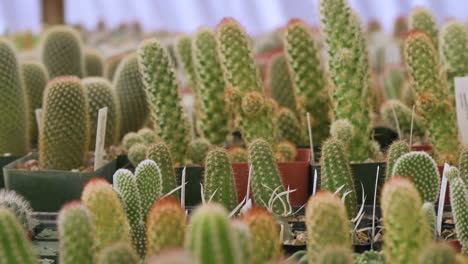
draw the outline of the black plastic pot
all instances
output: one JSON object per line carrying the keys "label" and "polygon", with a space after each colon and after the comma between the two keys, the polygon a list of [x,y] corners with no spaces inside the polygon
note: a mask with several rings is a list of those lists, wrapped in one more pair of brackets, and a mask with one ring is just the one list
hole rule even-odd
{"label": "black plastic pot", "polygon": [[0,188],[4,188],[3,168],[3,167],[16,160],[21,157],[13,156],[0,156]]}
{"label": "black plastic pot", "polygon": [[[200,185],[203,181],[204,167],[198,166],[186,166],[186,180],[187,184],[185,186],[185,206],[196,206],[202,203],[201,196],[201,185]],[[182,183],[182,172],[185,167],[178,167],[174,169],[176,170],[177,181],[179,185]]]}
{"label": "black plastic pot", "polygon": [[112,182],[112,177],[117,168],[117,160],[113,160],[101,168],[93,172],[78,172],[54,170],[42,170],[34,171],[17,169],[17,166],[33,159],[38,159],[38,154],[34,153],[23,157],[12,162],[3,168],[5,184],[6,189],[13,190],[22,195],[30,202],[34,211],[43,212],[56,212],[67,202],[80,199],[81,193],[85,184],[93,177],[98,177],[105,178],[107,181]]}
{"label": "black plastic pot", "polygon": [[375,140],[380,144],[381,148],[381,149],[386,150],[392,143],[394,141],[398,139],[398,134],[393,130],[389,128],[385,127],[375,127],[373,131],[374,133],[374,140]]}

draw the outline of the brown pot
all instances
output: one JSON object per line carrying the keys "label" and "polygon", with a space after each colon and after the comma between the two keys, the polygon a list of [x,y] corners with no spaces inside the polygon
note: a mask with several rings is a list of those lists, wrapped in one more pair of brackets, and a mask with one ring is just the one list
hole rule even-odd
{"label": "brown pot", "polygon": [[457,253],[461,253],[462,247],[460,240],[449,240],[447,241],[449,245],[453,247],[453,248]]}
{"label": "brown pot", "polygon": [[[283,184],[287,189],[288,185],[291,190],[295,189],[295,192],[290,193],[290,201],[292,206],[302,206],[307,202],[308,196],[310,165],[310,149],[306,148],[300,148],[299,147],[295,162],[278,162],[277,164],[282,178]],[[243,200],[246,194],[248,179],[249,168],[248,163],[232,163],[236,184],[237,193],[239,202]],[[250,197],[254,198],[251,194]]]}
{"label": "brown pot", "polygon": [[411,147],[411,151],[423,151],[425,152],[432,153],[432,149],[433,149],[431,145],[412,145]]}

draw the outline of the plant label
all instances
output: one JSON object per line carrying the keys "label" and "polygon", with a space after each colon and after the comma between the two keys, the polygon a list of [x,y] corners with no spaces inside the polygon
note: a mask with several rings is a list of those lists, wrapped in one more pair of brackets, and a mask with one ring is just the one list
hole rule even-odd
{"label": "plant label", "polygon": [[106,107],[99,109],[96,136],[95,155],[94,164],[94,168],[95,172],[97,170],[104,165],[104,157],[105,149],[104,151],[105,141],[106,129],[107,117],[108,107]]}
{"label": "plant label", "polygon": [[455,77],[455,93],[456,107],[457,119],[461,140],[461,144],[464,148],[468,148],[468,77]]}
{"label": "plant label", "polygon": [[35,109],[35,114],[38,130],[40,133],[42,126],[42,109],[38,108],[39,109]]}

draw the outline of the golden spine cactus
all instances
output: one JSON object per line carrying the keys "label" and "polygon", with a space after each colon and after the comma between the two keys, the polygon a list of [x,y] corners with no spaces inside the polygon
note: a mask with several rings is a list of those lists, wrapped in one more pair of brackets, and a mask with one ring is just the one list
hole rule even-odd
{"label": "golden spine cactus", "polygon": [[438,45],[438,36],[439,32],[437,22],[435,18],[429,9],[422,7],[415,7],[411,12],[408,19],[409,30],[421,30],[427,33],[436,49],[437,49]]}
{"label": "golden spine cactus", "polygon": [[85,70],[87,78],[88,77],[103,77],[104,73],[104,61],[103,57],[98,50],[90,49],[86,49],[84,52]]}
{"label": "golden spine cactus", "polygon": [[289,71],[287,62],[286,57],[282,52],[277,54],[273,55],[269,62],[267,72],[267,85],[270,89],[271,96],[278,102],[279,106],[287,107],[296,114],[298,118],[302,117],[303,119],[302,113],[299,113],[298,100],[294,86]]}
{"label": "golden spine cactus", "polygon": [[456,254],[453,248],[449,245],[445,243],[432,243],[427,246],[423,250],[418,259],[418,264],[457,264]]}
{"label": "golden spine cactus", "polygon": [[140,260],[134,249],[128,243],[122,242],[118,242],[106,247],[98,256],[97,264],[136,264],[140,263]]}
{"label": "golden spine cactus", "polygon": [[275,124],[277,131],[277,133],[279,140],[284,140],[292,142],[297,145],[308,145],[306,139],[305,130],[296,115],[293,111],[285,107],[280,107],[278,111],[276,112],[275,117]]}
{"label": "golden spine cactus", "polygon": [[398,159],[399,158],[405,154],[410,152],[410,148],[409,144],[404,141],[400,140],[398,141],[394,141],[390,146],[387,152],[386,173],[386,179],[389,179],[392,175],[393,169],[395,164]]}

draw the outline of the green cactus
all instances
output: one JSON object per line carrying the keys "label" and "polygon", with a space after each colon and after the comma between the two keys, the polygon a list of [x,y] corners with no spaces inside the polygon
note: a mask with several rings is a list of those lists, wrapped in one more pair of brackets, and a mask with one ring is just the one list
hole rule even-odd
{"label": "green cactus", "polygon": [[349,216],[353,217],[357,212],[357,203],[356,192],[352,174],[346,154],[344,150],[344,147],[341,141],[336,139],[331,138],[324,142],[322,147],[321,168],[321,189],[332,192],[336,192],[342,185],[341,191],[338,193],[340,197],[347,193],[348,193],[345,199],[345,205]]}
{"label": "green cactus", "polygon": [[390,67],[386,69],[382,75],[381,80],[384,95],[385,99],[397,99],[401,98],[403,90],[404,83],[405,81],[405,77],[404,73],[402,69],[398,67]]}
{"label": "green cactus", "polygon": [[139,70],[141,75],[147,92],[148,102],[154,110],[152,118],[157,127],[158,136],[166,142],[170,146],[171,152],[175,162],[184,164],[189,143],[188,121],[184,115],[177,89],[178,88],[172,63],[168,53],[161,43],[154,39],[142,41],[138,49],[138,58]]}
{"label": "green cactus", "polygon": [[196,98],[198,92],[197,81],[195,72],[195,68],[193,60],[194,56],[193,53],[192,40],[190,36],[186,35],[180,35],[176,40],[175,46],[176,50],[176,55],[178,59],[181,63],[184,70],[189,80],[189,85]]}
{"label": "green cactus", "polygon": [[33,61],[26,61],[21,63],[21,69],[27,96],[28,100],[29,112],[29,127],[30,139],[32,144],[36,144],[38,140],[38,131],[36,118],[35,114],[35,110],[42,108],[43,93],[46,87],[49,80],[48,74],[46,69],[41,63]]}
{"label": "green cactus", "polygon": [[[251,49],[251,42],[249,37],[237,21],[231,18],[225,18],[217,25],[216,34],[219,53],[223,69],[223,74],[228,87],[232,90],[231,94],[237,94],[241,102],[228,97],[231,102],[231,108],[235,112],[239,119],[239,125],[244,141],[248,143],[258,138],[262,138],[273,144],[275,138],[273,126],[272,114],[269,109],[265,104],[262,83],[258,69],[254,61]],[[233,104],[235,100],[237,104]]]}
{"label": "green cactus", "polygon": [[144,84],[143,83],[138,68],[138,63],[136,54],[132,53],[123,58],[116,70],[113,82],[115,93],[118,99],[118,103],[120,110],[120,137],[121,137],[129,132],[136,131],[143,127],[149,118],[150,112],[150,107],[147,101]]}
{"label": "green cactus", "polygon": [[435,18],[429,9],[422,7],[415,7],[411,12],[408,18],[408,22],[409,30],[415,30],[415,29],[423,31],[427,33],[431,40],[436,50],[438,46],[438,36],[439,32],[437,22]]}
{"label": "green cactus", "polygon": [[396,162],[401,156],[411,151],[409,144],[406,141],[400,140],[396,141],[394,141],[390,146],[387,152],[386,171],[386,177],[387,181],[392,175],[393,169]]}
{"label": "green cactus", "polygon": [[468,148],[466,148],[461,151],[459,160],[460,176],[465,185],[465,187],[468,191]]}
{"label": "green cactus", "polygon": [[108,80],[112,82],[114,79],[115,74],[118,67],[121,62],[125,56],[127,54],[120,54],[118,55],[112,56],[106,59],[104,63],[104,75]]}
{"label": "green cactus", "polygon": [[429,225],[429,229],[433,239],[435,239],[437,238],[436,219],[436,214],[433,203],[429,202],[424,202],[422,209]]}
{"label": "green cactus", "polygon": [[25,231],[12,212],[8,209],[4,208],[0,208],[0,263],[5,264],[15,263],[28,264],[37,264],[38,260],[35,255],[33,248],[28,239]]}
{"label": "green cactus", "polygon": [[141,262],[137,255],[135,251],[128,243],[124,242],[117,242],[107,247],[99,254],[97,264],[137,264]]}
{"label": "green cactus", "polygon": [[277,54],[273,55],[269,62],[267,72],[267,86],[270,90],[272,98],[276,100],[280,106],[288,108],[298,117],[302,117],[303,118],[299,112],[298,101],[294,85],[290,75],[287,62],[286,57],[282,52]]}
{"label": "green cactus", "polygon": [[265,209],[257,207],[254,207],[242,216],[242,220],[246,223],[249,229],[252,252],[252,263],[255,264],[267,263],[269,261],[275,260],[283,256],[281,245],[280,236],[280,231],[272,214]]}
{"label": "green cactus", "polygon": [[457,264],[456,258],[456,254],[452,247],[445,243],[432,243],[427,246],[423,250],[418,259],[418,264]]}
{"label": "green cactus", "polygon": [[248,225],[242,221],[238,219],[237,219],[230,221],[230,225],[235,238],[241,246],[241,263],[251,263],[252,253],[252,236],[250,232],[250,229]]}
{"label": "green cactus", "polygon": [[232,211],[237,206],[238,202],[236,190],[236,184],[231,164],[227,152],[221,148],[215,148],[207,154],[205,165],[204,180],[205,200],[209,200],[213,196],[212,201],[222,204],[227,210]]}
{"label": "green cactus", "polygon": [[164,181],[163,172],[160,165],[155,162],[151,160],[144,160],[136,167],[135,174],[135,179],[137,188],[138,188],[141,199],[141,205],[142,211],[143,221],[146,222],[146,218],[153,204],[158,198],[162,196],[162,191],[166,184]]}
{"label": "green cactus", "polygon": [[291,110],[285,107],[281,107],[276,113],[275,120],[276,127],[278,136],[280,140],[285,140],[290,141],[297,145],[308,145],[305,134],[305,130],[298,119],[295,113]]}
{"label": "green cactus", "polygon": [[408,22],[406,17],[404,16],[399,16],[394,20],[393,31],[393,37],[399,39],[397,38],[401,38],[407,33],[408,29]]}
{"label": "green cactus", "polygon": [[450,167],[450,169],[446,172],[446,176],[449,181],[450,193],[450,198],[457,236],[458,240],[461,242],[462,248],[462,253],[468,253],[468,191],[465,186],[460,175],[460,171],[454,167]]}
{"label": "green cactus", "polygon": [[315,40],[310,28],[306,23],[297,19],[293,19],[287,26],[284,35],[284,40],[285,52],[292,81],[298,92],[304,101],[304,109],[311,114],[313,135],[315,143],[321,144],[328,136],[331,119],[330,117],[331,105],[328,88],[329,84],[328,77],[321,59],[319,50],[316,46]]}
{"label": "green cactus", "polygon": [[330,136],[335,139],[340,140],[345,148],[348,148],[351,142],[351,140],[354,136],[354,127],[348,120],[344,119],[341,119],[333,121],[330,127]]}
{"label": "green cactus", "polygon": [[351,249],[352,244],[351,242],[350,229],[346,207],[339,197],[328,191],[320,191],[310,198],[306,207],[305,219],[308,239],[307,244],[307,253],[309,263],[317,263],[324,249],[331,245],[340,246]]}
{"label": "green cactus", "polygon": [[248,151],[245,149],[241,147],[235,146],[237,147],[232,147],[227,150],[228,155],[231,162],[233,163],[237,163],[248,162]]}
{"label": "green cactus", "polygon": [[367,251],[365,251],[365,252],[356,256],[355,261],[356,264],[384,264],[386,263],[383,255],[382,252],[371,250]]}
{"label": "green cactus", "polygon": [[22,225],[26,231],[32,231],[32,209],[29,202],[23,197],[12,190],[0,189],[0,208],[5,208],[11,210],[18,220]]}
{"label": "green cactus", "polygon": [[53,26],[46,31],[41,38],[41,58],[43,63],[47,69],[51,79],[60,76],[74,76],[81,78],[85,76],[85,67],[81,37],[78,31],[71,27],[67,26]]}
{"label": "green cactus", "polygon": [[83,84],[88,96],[88,100],[89,106],[88,110],[90,119],[90,149],[94,150],[96,142],[96,133],[99,109],[106,107],[108,108],[107,113],[105,140],[104,147],[112,146],[117,142],[120,130],[119,125],[119,111],[116,97],[113,90],[111,83],[104,78],[100,77],[91,77],[83,79]]}
{"label": "green cactus", "polygon": [[142,143],[137,143],[133,145],[132,146],[128,151],[128,158],[130,162],[134,167],[138,166],[139,163],[146,159],[146,154],[148,150],[148,146]]}
{"label": "green cactus", "polygon": [[96,250],[99,251],[108,246],[116,242],[121,241],[130,243],[131,239],[129,223],[125,214],[123,206],[117,193],[113,189],[111,185],[103,179],[99,178],[92,178],[86,185],[82,193],[81,198],[82,202],[90,210],[91,216],[95,229],[94,233]]}
{"label": "green cactus", "polygon": [[130,133],[125,134],[122,140],[122,149],[127,152],[128,152],[133,145],[139,143],[143,144],[145,143],[142,137],[140,137],[137,133],[133,132],[128,132]]}
{"label": "green cactus", "polygon": [[137,133],[140,138],[141,138],[143,143],[146,144],[152,144],[157,142],[158,141],[158,137],[156,133],[156,132],[149,128],[141,128]]}
{"label": "green cactus", "polygon": [[60,210],[57,221],[58,227],[60,247],[60,263],[65,264],[95,264],[94,232],[94,228],[89,211],[85,206],[78,202],[71,202],[66,205]]}
{"label": "green cactus", "polygon": [[425,202],[430,202],[434,203],[437,201],[439,193],[440,179],[437,166],[434,160],[425,152],[419,151],[417,152],[410,152],[401,156],[401,157],[397,159],[393,167],[392,177],[396,175],[407,178],[413,182],[418,190],[421,198]]}
{"label": "green cactus", "polygon": [[197,138],[192,141],[190,145],[190,158],[193,163],[203,165],[205,161],[205,158],[207,154],[210,150],[212,146],[210,142],[207,139],[203,138]]}
{"label": "green cactus", "polygon": [[200,263],[207,264],[225,263],[226,264],[242,264],[241,246],[236,239],[233,231],[229,224],[227,211],[220,205],[213,203],[208,203],[196,209],[193,213],[190,222],[190,226],[186,243],[186,247],[190,250],[193,255]]}
{"label": "green cactus", "polygon": [[447,93],[447,85],[439,59],[438,53],[427,34],[421,31],[413,31],[405,38],[404,49],[404,55],[413,90],[415,91],[416,99],[416,108],[418,113],[425,121],[438,163],[442,162],[455,163],[458,153],[459,144],[455,110]]}
{"label": "green cactus", "polygon": [[416,263],[419,254],[430,240],[431,235],[429,229],[422,207],[422,201],[416,188],[412,182],[400,176],[394,176],[385,184],[383,189],[381,203],[383,218],[383,227],[385,231],[384,238],[384,250],[385,258],[388,263]]}
{"label": "green cactus", "polygon": [[200,95],[200,126],[202,131],[202,135],[214,144],[220,144],[226,141],[229,131],[229,119],[228,108],[224,99],[225,82],[223,78],[223,73],[219,56],[217,52],[217,45],[215,36],[211,29],[207,28],[201,28],[196,33],[192,42],[193,58],[193,62],[197,79],[197,88]]}
{"label": "green cactus", "polygon": [[84,61],[86,76],[89,77],[103,77],[104,75],[104,61],[103,57],[100,53],[99,51],[91,49],[86,49],[84,52]]}
{"label": "green cactus", "polygon": [[292,143],[288,141],[283,141],[279,143],[278,143],[276,147],[276,150],[275,157],[278,162],[291,162],[296,160],[297,153],[297,149],[295,145]]}
{"label": "green cactus", "polygon": [[[397,132],[399,127],[401,134],[401,136],[409,140],[411,132],[411,128],[412,110],[400,101],[392,99],[393,100],[388,100],[382,105],[380,110],[381,116],[384,122],[390,126],[390,128]],[[413,117],[413,138],[417,138],[424,141],[426,136],[426,130],[423,119],[419,115],[415,113]],[[398,121],[398,126],[396,122],[395,115]]]}
{"label": "green cactus", "polygon": [[322,264],[353,264],[353,257],[352,252],[349,248],[349,247],[330,245],[332,246],[327,246],[320,255],[319,259],[317,263]]}
{"label": "green cactus", "polygon": [[184,248],[185,230],[187,225],[186,220],[186,214],[179,201],[172,197],[167,197],[154,203],[148,216],[147,225],[147,250],[148,254],[157,254],[166,249]]}
{"label": "green cactus", "polygon": [[0,154],[9,153],[13,155],[25,155],[29,150],[29,120],[28,122],[29,113],[27,97],[27,91],[24,87],[20,70],[20,66],[17,57],[16,52],[12,44],[1,38],[0,43],[0,69],[1,67],[0,76],[1,81],[0,88],[0,92],[2,95],[0,102],[0,108],[3,109],[0,119],[3,129],[0,129]]}
{"label": "green cactus", "polygon": [[48,85],[44,93],[42,129],[40,133],[39,148],[39,163],[42,168],[61,170],[67,170],[76,169],[85,165],[90,139],[89,131],[88,100],[86,92],[81,82],[77,77],[71,76],[64,76],[53,79]]}
{"label": "green cactus", "polygon": [[372,110],[372,98],[371,94],[369,72],[370,72],[366,41],[359,18],[352,8],[350,8],[346,0],[320,0],[320,9],[322,25],[322,30],[325,36],[325,41],[328,46],[328,53],[329,57],[328,64],[330,71],[331,78],[334,84],[333,95],[333,107],[335,119],[348,119],[354,127],[355,133],[347,152],[351,161],[361,161],[365,160],[371,156],[371,145],[370,141],[371,127],[370,111]]}
{"label": "green cactus", "polygon": [[[147,152],[147,158],[155,162],[159,168],[161,174],[162,180],[162,189],[161,191],[163,195],[168,193],[177,187],[177,183],[171,153],[168,147],[163,141],[157,143],[150,146]],[[177,198],[178,194],[176,193],[172,195]]]}
{"label": "green cactus", "polygon": [[262,139],[257,139],[250,143],[248,148],[249,154],[249,164],[252,168],[252,178],[251,180],[253,196],[257,203],[270,209],[274,213],[278,215],[283,215],[288,213],[291,209],[291,207],[288,195],[279,196],[278,194],[285,192],[285,188],[272,152],[272,151],[268,142]]}

